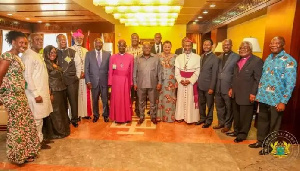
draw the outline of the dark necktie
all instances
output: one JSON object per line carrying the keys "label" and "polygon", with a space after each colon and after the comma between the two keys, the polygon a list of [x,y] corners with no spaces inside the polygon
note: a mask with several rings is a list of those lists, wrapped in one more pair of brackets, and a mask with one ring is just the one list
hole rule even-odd
{"label": "dark necktie", "polygon": [[157,53],[161,52],[160,51],[159,45],[157,45]]}
{"label": "dark necktie", "polygon": [[98,65],[100,68],[101,65],[101,61],[102,63],[101,58],[101,54],[99,50],[97,53],[97,59]]}

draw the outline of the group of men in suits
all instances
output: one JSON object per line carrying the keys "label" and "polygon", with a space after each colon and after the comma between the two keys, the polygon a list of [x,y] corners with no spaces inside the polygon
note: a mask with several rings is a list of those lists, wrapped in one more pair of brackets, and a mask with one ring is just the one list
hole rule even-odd
{"label": "group of men in suits", "polygon": [[[257,148],[261,147],[265,138],[271,133],[280,129],[281,120],[285,106],[288,102],[291,96],[296,81],[297,63],[294,58],[287,54],[284,50],[285,41],[283,37],[277,36],[272,39],[270,46],[271,53],[264,63],[262,59],[252,54],[252,44],[247,41],[243,41],[239,47],[239,54],[232,52],[232,42],[229,38],[222,42],[223,53],[218,57],[211,52],[213,43],[210,39],[203,42],[203,49],[204,53],[201,57],[201,67],[198,82],[199,103],[200,113],[200,121],[195,125],[205,124],[201,127],[206,128],[211,125],[213,118],[213,105],[215,99],[218,120],[218,124],[212,128],[217,129],[221,129],[221,132],[225,133],[229,136],[236,137],[233,142],[237,143],[241,142],[247,138],[250,129],[254,111],[254,104],[259,103],[257,129],[257,142],[249,145],[250,148]],[[259,155],[265,155],[272,151],[268,148],[259,151]],[[234,131],[229,132],[233,123]]]}

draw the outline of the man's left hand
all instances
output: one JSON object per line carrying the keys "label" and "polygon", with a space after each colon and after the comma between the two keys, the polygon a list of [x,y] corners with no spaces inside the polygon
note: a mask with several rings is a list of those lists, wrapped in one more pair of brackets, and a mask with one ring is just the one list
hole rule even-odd
{"label": "man's left hand", "polygon": [[280,112],[284,111],[285,109],[285,104],[283,103],[278,103],[276,106],[277,111]]}
{"label": "man's left hand", "polygon": [[161,90],[162,86],[161,84],[157,84],[156,90],[157,89],[159,92]]}
{"label": "man's left hand", "polygon": [[209,95],[213,94],[215,92],[211,89],[209,89],[208,92]]}
{"label": "man's left hand", "polygon": [[250,95],[249,99],[251,103],[253,103],[255,99],[256,96],[251,94]]}

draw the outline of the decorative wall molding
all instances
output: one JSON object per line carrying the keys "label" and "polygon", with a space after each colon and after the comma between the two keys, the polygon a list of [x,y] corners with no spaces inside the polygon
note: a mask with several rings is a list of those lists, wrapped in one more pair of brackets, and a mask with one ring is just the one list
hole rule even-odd
{"label": "decorative wall molding", "polygon": [[254,13],[260,10],[264,9],[273,4],[282,1],[280,0],[241,0],[243,1],[239,3],[234,6],[223,13],[221,14],[209,21],[201,31],[203,33],[205,33],[217,28],[221,27],[229,23],[246,16],[250,14]]}

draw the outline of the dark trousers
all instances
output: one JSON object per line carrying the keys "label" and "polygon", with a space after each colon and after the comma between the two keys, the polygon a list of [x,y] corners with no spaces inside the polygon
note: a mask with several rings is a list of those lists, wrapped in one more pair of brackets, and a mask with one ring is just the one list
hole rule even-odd
{"label": "dark trousers", "polygon": [[157,93],[158,95],[156,88],[138,88],[137,93],[138,93],[139,101],[139,108],[140,118],[144,118],[145,116],[145,111],[147,99],[147,95],[148,96],[150,103],[150,113],[151,119],[154,118],[156,118],[157,108],[156,99],[157,101]]}
{"label": "dark trousers", "polygon": [[101,98],[103,107],[103,112],[102,116],[104,117],[108,117],[109,115],[108,98],[108,87],[106,86],[99,85],[96,87],[91,89],[92,93],[93,107],[93,113],[94,117],[99,117],[99,98],[101,94]]}
{"label": "dark trousers", "polygon": [[131,91],[131,101],[132,105],[135,100],[135,112],[138,117],[140,117],[139,106],[139,100],[137,94],[137,90],[136,92],[132,86]]}
{"label": "dark trousers", "polygon": [[[201,121],[205,121],[206,124],[211,124],[213,120],[214,101],[214,94],[208,94],[208,91],[203,91],[198,89],[199,101],[200,120]],[[206,104],[208,108],[208,112],[206,115]]]}
{"label": "dark trousers", "polygon": [[76,123],[78,122],[78,97],[79,85],[79,81],[74,82],[73,84],[67,85],[67,99],[69,102],[71,109],[71,122]]}
{"label": "dark trousers", "polygon": [[232,125],[233,120],[232,105],[231,98],[227,95],[229,94],[223,94],[219,92],[215,94],[216,107],[218,119],[218,124],[230,129]]}
{"label": "dark trousers", "polygon": [[261,142],[265,141],[264,140],[268,135],[274,131],[278,131],[280,129],[282,117],[284,112],[278,112],[276,109],[276,107],[268,105],[263,103],[259,103],[259,110],[257,126],[257,140]]}
{"label": "dark trousers", "polygon": [[234,131],[237,132],[237,138],[245,140],[247,138],[248,134],[249,131],[251,127],[251,123],[253,119],[253,105],[238,105],[234,99],[232,105],[233,109],[234,125]]}

